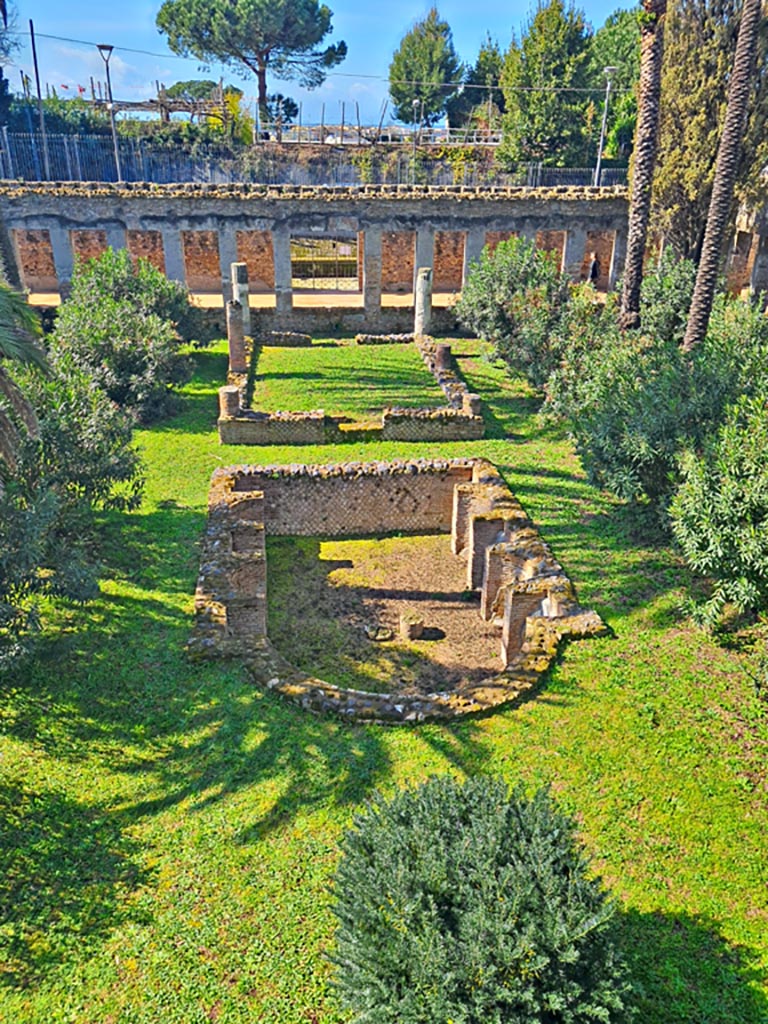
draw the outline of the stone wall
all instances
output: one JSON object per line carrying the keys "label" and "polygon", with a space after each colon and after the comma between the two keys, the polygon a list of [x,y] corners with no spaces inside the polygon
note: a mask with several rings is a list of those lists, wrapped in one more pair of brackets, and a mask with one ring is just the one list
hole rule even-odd
{"label": "stone wall", "polygon": [[328,466],[244,467],[216,470],[211,487],[218,488],[225,479],[232,478],[232,493],[257,492],[263,494],[263,522],[268,533],[307,536],[360,536],[397,531],[416,533],[450,530],[454,483],[472,477],[472,460],[437,461],[418,460],[392,463],[352,463]]}
{"label": "stone wall", "polygon": [[[594,635],[606,630],[596,613],[578,607],[572,586],[491,463],[469,459],[288,467],[231,467],[214,472],[209,497],[209,515],[195,600],[196,624],[188,649],[196,656],[243,655],[257,681],[312,710],[383,723],[416,722],[489,709],[515,699],[535,686],[554,658],[561,638]],[[267,635],[264,533],[316,536],[368,536],[395,530],[402,532],[452,531],[452,551],[467,558],[468,566],[483,565],[482,577],[471,588],[481,590],[481,614],[499,629],[502,670],[492,678],[467,683],[453,692],[412,695],[371,693],[342,689],[298,672],[270,646]]]}

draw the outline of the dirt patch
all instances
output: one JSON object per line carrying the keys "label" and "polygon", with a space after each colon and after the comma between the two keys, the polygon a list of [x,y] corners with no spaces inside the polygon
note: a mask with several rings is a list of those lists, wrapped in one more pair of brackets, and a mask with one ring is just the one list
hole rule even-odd
{"label": "dirt patch", "polygon": [[[451,553],[449,535],[331,541],[297,538],[268,538],[269,637],[276,649],[299,669],[340,687],[420,695],[477,683],[501,671],[500,630],[479,618],[479,596],[466,590],[466,563]],[[400,613],[415,612],[424,621],[425,631],[422,639],[406,641],[399,636]],[[394,639],[381,641],[368,638],[378,627],[380,633],[390,629]]]}

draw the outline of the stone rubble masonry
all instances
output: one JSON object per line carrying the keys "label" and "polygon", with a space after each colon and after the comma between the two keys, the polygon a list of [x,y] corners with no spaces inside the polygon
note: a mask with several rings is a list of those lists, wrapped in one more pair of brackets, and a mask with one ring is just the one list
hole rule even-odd
{"label": "stone rubble masonry", "polygon": [[[232,361],[232,342],[230,342],[230,367],[229,386],[220,389],[218,428],[220,443],[246,445],[290,445],[336,443],[378,440],[440,442],[452,440],[475,440],[484,437],[484,423],[479,396],[470,393],[465,383],[455,372],[449,344],[436,344],[429,336],[398,336],[414,340],[425,364],[437,381],[447,398],[447,408],[384,408],[380,424],[356,429],[348,427],[344,417],[326,415],[322,409],[309,412],[280,411],[271,413],[235,406],[235,398],[244,394],[244,370],[235,370]],[[364,344],[388,343],[394,336],[359,335]],[[311,337],[287,332],[291,344],[311,344]],[[284,334],[273,332],[266,340],[278,345],[283,344]],[[253,349],[253,357],[258,358],[258,349]]]}
{"label": "stone rubble masonry", "polygon": [[[316,713],[334,713],[347,719],[393,724],[445,719],[517,701],[536,686],[554,658],[562,639],[605,634],[606,628],[596,613],[578,606],[571,584],[493,465],[482,459],[457,459],[339,464],[326,466],[233,466],[214,471],[209,494],[209,511],[195,601],[196,620],[188,651],[195,657],[242,656],[255,681]],[[434,692],[419,696],[365,692],[337,687],[298,671],[270,645],[267,635],[265,533],[311,536],[369,536],[396,530],[417,534],[427,531],[452,532],[452,551],[465,552],[468,563],[486,566],[480,583],[482,616],[499,629],[502,671],[479,682],[468,683],[453,692]],[[406,617],[400,630],[418,632],[418,623]],[[497,530],[484,529],[491,522]]]}

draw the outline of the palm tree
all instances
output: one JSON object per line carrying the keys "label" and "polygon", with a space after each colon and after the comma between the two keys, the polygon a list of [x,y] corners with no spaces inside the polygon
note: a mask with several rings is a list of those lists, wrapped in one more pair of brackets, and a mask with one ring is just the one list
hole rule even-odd
{"label": "palm tree", "polygon": [[755,67],[755,59],[762,12],[762,0],[744,0],[729,90],[725,121],[719,145],[714,179],[701,255],[683,345],[684,351],[689,351],[704,339],[709,322],[733,197],[743,134],[747,118],[750,89]]}
{"label": "palm tree", "polygon": [[640,325],[640,294],[651,204],[651,193],[658,146],[663,46],[663,21],[667,8],[667,0],[642,0],[640,85],[628,230],[627,249],[621,305],[621,324],[624,329],[637,329]]}
{"label": "palm tree", "polygon": [[47,361],[44,353],[36,343],[35,336],[40,334],[40,327],[34,312],[23,297],[4,284],[0,284],[0,458],[11,471],[16,467],[18,451],[21,441],[18,424],[22,426],[28,435],[34,438],[39,436],[38,422],[33,408],[3,365],[3,359],[47,368]]}

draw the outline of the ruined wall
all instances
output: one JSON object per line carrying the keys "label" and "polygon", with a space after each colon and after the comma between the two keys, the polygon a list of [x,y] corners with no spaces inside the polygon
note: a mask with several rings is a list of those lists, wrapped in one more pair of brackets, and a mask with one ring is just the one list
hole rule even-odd
{"label": "ruined wall", "polygon": [[383,294],[404,293],[413,292],[416,232],[412,231],[387,231],[382,233],[382,290]]}
{"label": "ruined wall", "polygon": [[217,232],[209,230],[182,231],[181,235],[187,285],[191,291],[204,292],[220,292],[222,279],[220,264]]}
{"label": "ruined wall", "polygon": [[250,291],[263,293],[273,291],[275,282],[273,246],[271,232],[267,231],[237,231],[236,236],[238,261],[247,263]]}
{"label": "ruined wall", "polygon": [[129,229],[126,233],[126,243],[128,250],[132,257],[145,259],[164,274],[165,272],[165,262],[162,238],[162,234],[158,231],[152,230],[141,230]]}
{"label": "ruined wall", "polygon": [[34,230],[15,229],[12,234],[13,242],[19,266],[20,278],[24,286],[33,291],[56,291],[58,287],[58,280],[54,263],[49,231],[40,229]]}
{"label": "ruined wall", "polygon": [[360,536],[397,531],[417,533],[436,530],[448,532],[451,523],[454,483],[472,477],[472,460],[438,461],[416,460],[390,463],[351,463],[331,466],[239,467],[217,470],[212,479],[213,488],[222,477],[232,477],[234,493],[256,491],[263,493],[263,520],[267,533],[309,536]]}
{"label": "ruined wall", "polygon": [[[380,723],[417,722],[486,710],[513,700],[538,682],[555,657],[561,638],[600,634],[606,630],[598,615],[577,606],[570,584],[492,465],[483,460],[421,461],[324,466],[262,467],[231,467],[214,472],[209,493],[209,514],[195,599],[196,620],[188,651],[195,656],[243,655],[256,681],[311,710]],[[271,647],[267,639],[265,533],[347,536],[403,530],[417,533],[432,529],[447,531],[453,505],[453,550],[465,550],[469,564],[479,561],[492,569],[482,579],[484,615],[499,629],[503,670],[489,679],[469,680],[455,691],[418,694],[374,693],[343,689],[297,671]],[[493,544],[476,525],[493,519],[498,512],[497,524],[506,528],[507,540]],[[453,492],[463,492],[464,500],[453,499]]]}
{"label": "ruined wall", "polygon": [[437,292],[457,292],[461,290],[463,282],[465,237],[463,232],[453,231],[439,231],[435,233],[434,250],[433,277],[433,290]]}
{"label": "ruined wall", "polygon": [[76,259],[84,260],[100,256],[108,247],[106,232],[102,230],[81,230],[71,232],[71,241],[73,254]]}

